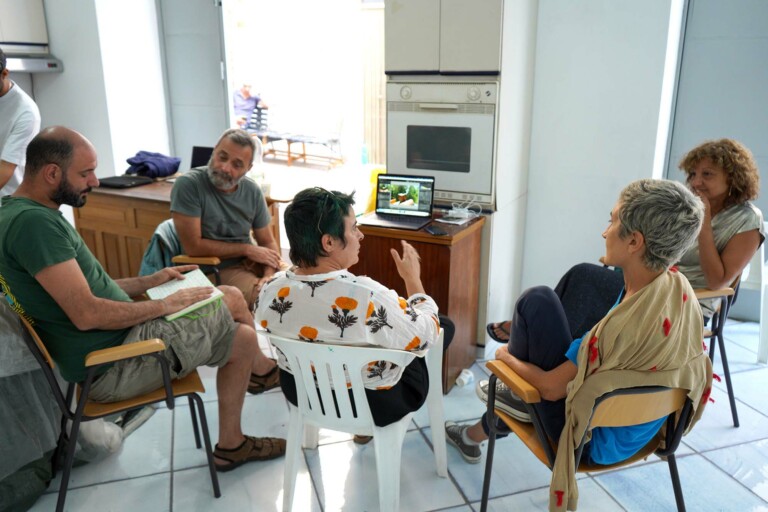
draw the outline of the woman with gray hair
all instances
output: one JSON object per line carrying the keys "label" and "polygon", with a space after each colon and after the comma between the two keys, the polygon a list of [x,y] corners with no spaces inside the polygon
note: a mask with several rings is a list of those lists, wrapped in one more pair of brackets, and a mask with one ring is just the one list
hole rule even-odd
{"label": "woman with gray hair", "polygon": [[[702,200],[705,208],[704,220],[696,242],[676,262],[676,266],[695,288],[719,289],[729,285],[744,269],[765,238],[762,212],[750,202],[757,198],[759,190],[759,172],[754,158],[750,150],[737,141],[725,138],[703,142],[688,152],[679,163],[679,168],[686,173],[686,182],[690,190]],[[574,338],[592,327],[609,309],[622,286],[621,274],[591,263],[582,263],[571,268],[554,289],[563,304]],[[487,331],[492,339],[506,343],[508,339],[509,321],[487,324]],[[699,301],[706,319],[712,317],[719,299]],[[669,236],[678,236],[672,230]]]}
{"label": "woman with gray hair", "polygon": [[[623,269],[623,287],[607,315],[579,337],[573,337],[560,299],[552,288],[540,286],[526,290],[517,301],[511,323],[509,342],[496,351],[496,357],[538,389],[543,401],[535,406],[547,434],[556,445],[567,422],[566,396],[571,397],[579,386],[568,384],[579,376],[588,380],[594,373],[609,369],[616,370],[615,359],[621,359],[619,369],[653,373],[658,369],[673,370],[696,375],[690,389],[699,395],[694,401],[698,404],[706,384],[708,359],[703,357],[700,340],[702,325],[701,315],[690,285],[682,275],[669,267],[694,243],[701,228],[705,210],[701,200],[679,183],[665,180],[639,180],[623,189],[611,213],[609,225],[602,235],[605,240],[605,263]],[[614,428],[596,428],[585,448],[585,459],[595,464],[612,464],[629,458],[654,437],[664,419],[637,426]],[[479,422],[471,426],[446,423],[448,441],[458,448],[467,462],[476,463],[481,459],[480,443],[489,437],[488,419],[485,414]],[[520,399],[498,380],[495,406],[522,421],[530,421],[530,416]],[[484,381],[477,388],[480,398],[487,402],[488,382]],[[671,352],[663,347],[675,346],[679,349]],[[695,369],[686,366],[695,360]]]}

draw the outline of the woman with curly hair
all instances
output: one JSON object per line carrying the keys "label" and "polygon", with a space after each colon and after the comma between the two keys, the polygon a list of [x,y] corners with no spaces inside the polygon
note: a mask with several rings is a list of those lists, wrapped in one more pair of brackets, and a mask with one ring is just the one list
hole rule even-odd
{"label": "woman with curly hair", "polygon": [[[734,140],[725,138],[720,140],[704,142],[690,151],[680,162],[679,167],[686,174],[688,187],[701,198],[705,206],[704,222],[696,245],[683,255],[678,266],[694,288],[718,289],[729,285],[743,270],[765,238],[762,212],[749,201],[757,198],[759,190],[759,174],[753,155],[745,146]],[[711,304],[702,304],[705,315],[711,312]]]}

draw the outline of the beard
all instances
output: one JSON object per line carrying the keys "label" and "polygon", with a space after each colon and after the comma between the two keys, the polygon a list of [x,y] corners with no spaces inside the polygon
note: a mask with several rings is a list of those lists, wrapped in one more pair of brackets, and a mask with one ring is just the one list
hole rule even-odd
{"label": "beard", "polygon": [[68,205],[77,208],[84,206],[86,203],[88,197],[82,194],[91,192],[92,188],[90,187],[78,192],[72,187],[67,179],[65,173],[59,185],[52,195],[51,200],[59,205]]}
{"label": "beard", "polygon": [[223,190],[228,190],[237,186],[244,177],[244,175],[239,178],[231,178],[209,164],[207,171],[208,178],[215,188]]}

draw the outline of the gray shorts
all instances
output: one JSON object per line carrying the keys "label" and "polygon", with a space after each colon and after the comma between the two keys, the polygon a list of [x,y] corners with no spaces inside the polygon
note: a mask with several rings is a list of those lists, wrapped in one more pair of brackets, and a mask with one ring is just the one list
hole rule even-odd
{"label": "gray shorts", "polygon": [[[235,332],[237,325],[223,301],[218,300],[196,311],[194,315],[181,317],[171,321],[159,318],[135,326],[130,330],[122,344],[127,344],[148,339],[158,338],[164,341],[166,348],[163,354],[168,361],[172,379],[184,377],[201,365],[220,367],[227,363],[230,357]],[[152,356],[143,356],[118,362],[93,382],[89,396],[95,402],[115,402],[150,392],[162,386],[162,374],[159,360]]]}

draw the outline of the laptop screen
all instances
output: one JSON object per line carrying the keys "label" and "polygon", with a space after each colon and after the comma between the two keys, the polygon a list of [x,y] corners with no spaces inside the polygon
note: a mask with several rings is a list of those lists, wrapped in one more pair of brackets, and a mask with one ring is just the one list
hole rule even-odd
{"label": "laptop screen", "polygon": [[432,213],[435,178],[431,177],[379,174],[377,178],[377,192],[376,213],[400,215],[414,217],[431,217]]}
{"label": "laptop screen", "polygon": [[190,168],[194,168],[199,167],[207,165],[213,152],[213,147],[207,147],[193,146]]}

